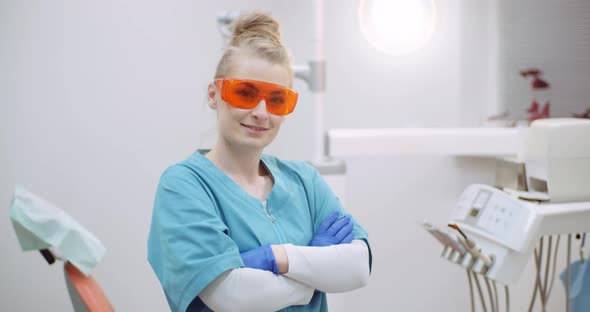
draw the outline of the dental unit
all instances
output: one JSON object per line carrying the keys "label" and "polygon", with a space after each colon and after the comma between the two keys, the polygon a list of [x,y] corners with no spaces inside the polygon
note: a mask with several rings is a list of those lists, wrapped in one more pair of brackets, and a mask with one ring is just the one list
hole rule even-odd
{"label": "dental unit", "polygon": [[[590,144],[584,142],[590,135],[590,120],[580,119],[543,119],[534,121],[524,136],[521,152],[516,159],[498,159],[496,186],[473,184],[468,186],[460,196],[448,219],[448,225],[451,229],[448,233],[427,222],[423,223],[424,228],[436,238],[443,246],[441,257],[465,268],[469,279],[471,294],[471,308],[474,312],[472,278],[476,283],[482,305],[487,310],[477,275],[484,277],[488,289],[491,311],[499,311],[496,282],[505,285],[507,311],[509,307],[508,286],[517,283],[532,255],[536,266],[535,287],[529,310],[533,307],[538,293],[544,311],[553,283],[555,272],[555,262],[560,235],[567,235],[567,239],[566,298],[570,298],[571,273],[569,269],[572,234],[590,232]],[[566,299],[566,311],[571,311],[570,300]],[[550,261],[553,261],[553,273],[549,276]],[[558,237],[553,247],[554,236]],[[493,288],[488,284],[491,280]]]}

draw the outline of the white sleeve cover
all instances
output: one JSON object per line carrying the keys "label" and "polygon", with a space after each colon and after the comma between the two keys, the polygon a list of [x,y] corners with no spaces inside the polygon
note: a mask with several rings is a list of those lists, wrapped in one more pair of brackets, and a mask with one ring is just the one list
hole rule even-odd
{"label": "white sleeve cover", "polygon": [[324,292],[331,293],[345,292],[366,286],[370,275],[369,268],[369,251],[365,242],[361,240],[354,240],[349,244],[344,244],[320,247],[295,246],[291,244],[284,245],[288,257],[289,265],[288,273],[283,275],[286,276]]}
{"label": "white sleeve cover", "polygon": [[219,276],[204,289],[199,295],[200,299],[211,309],[215,311],[276,311],[294,305],[304,305],[309,303],[313,296],[315,289],[292,279],[281,275],[276,275],[271,272],[248,268],[240,268],[226,271]]}

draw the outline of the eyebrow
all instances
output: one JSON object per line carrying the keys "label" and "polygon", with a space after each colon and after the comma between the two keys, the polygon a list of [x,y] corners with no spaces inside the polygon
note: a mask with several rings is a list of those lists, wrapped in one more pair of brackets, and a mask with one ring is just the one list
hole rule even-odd
{"label": "eyebrow", "polygon": [[244,85],[251,88],[256,89],[254,90],[259,91],[259,89],[254,85],[248,82],[242,82],[241,85]]}
{"label": "eyebrow", "polygon": [[286,93],[284,90],[277,90],[273,91],[269,94],[274,95],[278,94],[282,95]]}

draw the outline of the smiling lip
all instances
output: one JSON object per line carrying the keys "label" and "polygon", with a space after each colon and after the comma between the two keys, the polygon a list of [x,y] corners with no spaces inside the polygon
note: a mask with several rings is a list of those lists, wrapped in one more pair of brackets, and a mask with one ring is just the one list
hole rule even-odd
{"label": "smiling lip", "polygon": [[257,131],[264,131],[269,129],[267,128],[256,126],[254,126],[242,124],[241,125],[252,130]]}

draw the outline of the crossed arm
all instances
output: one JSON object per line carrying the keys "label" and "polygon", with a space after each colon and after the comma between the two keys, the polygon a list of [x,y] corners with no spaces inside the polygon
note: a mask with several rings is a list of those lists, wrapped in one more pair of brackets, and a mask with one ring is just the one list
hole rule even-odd
{"label": "crossed arm", "polygon": [[[352,240],[352,226],[343,225],[344,221],[336,222],[337,215],[326,218],[309,246],[295,246],[291,244],[266,246],[266,252],[271,254],[272,261],[259,261],[251,260],[242,254],[246,268],[233,269],[225,272],[208,285],[198,296],[207,306],[216,311],[275,311],[293,305],[304,305],[309,303],[316,289],[327,293],[344,292],[363,287],[367,284],[369,276],[369,252],[367,244],[362,240]],[[264,245],[252,251],[257,255],[264,255]]]}
{"label": "crossed arm", "polygon": [[277,275],[270,271],[248,268],[242,268],[226,271],[206,287],[199,295],[201,299],[207,306],[216,311],[275,311],[293,305],[304,305],[309,303],[316,289],[322,291],[331,293],[348,291],[363,287],[367,284],[369,276],[369,261],[368,248],[364,241],[356,240],[351,243],[321,247],[309,247],[289,245],[275,245],[285,249],[289,268],[289,272]]}

